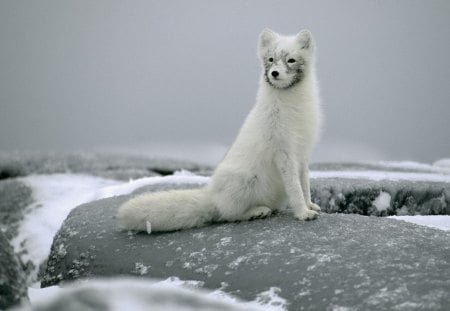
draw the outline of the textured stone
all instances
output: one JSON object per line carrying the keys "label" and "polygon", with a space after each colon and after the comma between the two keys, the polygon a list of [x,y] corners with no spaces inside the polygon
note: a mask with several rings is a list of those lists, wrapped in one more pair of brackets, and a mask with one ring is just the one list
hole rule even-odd
{"label": "textured stone", "polygon": [[207,166],[194,163],[188,161],[139,155],[114,153],[103,153],[82,152],[78,153],[43,153],[21,154],[10,154],[0,153],[0,179],[31,175],[32,174],[76,173],[81,173],[108,178],[126,180],[151,176],[168,175],[177,170],[184,169],[199,173],[206,174],[210,173],[211,168]]}
{"label": "textured stone", "polygon": [[6,236],[10,240],[16,235],[20,221],[23,219],[26,208],[32,203],[32,192],[30,188],[18,180],[16,179],[10,179],[6,180],[0,180],[0,229]]}
{"label": "textured stone", "polygon": [[20,264],[14,252],[5,235],[0,230],[0,309],[5,309],[18,304],[27,298],[27,288],[25,280],[25,276]]}
{"label": "textured stone", "polygon": [[[363,215],[383,216],[402,215],[450,215],[450,183],[402,180],[382,180],[378,181],[366,179],[328,178],[315,178],[311,180],[311,194],[314,201],[321,206],[323,212],[330,213],[351,213]],[[374,203],[381,193],[385,193],[389,194],[389,201],[387,208],[377,208]]]}
{"label": "textured stone", "polygon": [[450,233],[385,218],[338,214],[322,214],[316,221],[302,222],[294,220],[290,215],[280,214],[267,219],[237,223],[215,224],[207,227],[162,234],[135,234],[119,231],[114,216],[119,205],[130,197],[122,196],[85,204],[73,210],[55,238],[42,285],[47,286],[88,277],[127,275],[164,279],[173,276],[186,280],[196,280],[204,282],[205,287],[211,289],[223,288],[226,283],[225,291],[246,300],[253,300],[258,294],[271,288],[280,288],[279,295],[290,303],[289,310],[321,310],[345,307],[363,310],[378,309],[423,309],[444,310],[450,303]]}

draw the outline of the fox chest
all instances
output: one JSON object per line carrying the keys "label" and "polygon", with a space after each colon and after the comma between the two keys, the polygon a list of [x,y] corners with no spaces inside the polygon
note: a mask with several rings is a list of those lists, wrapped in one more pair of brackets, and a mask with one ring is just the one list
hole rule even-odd
{"label": "fox chest", "polygon": [[266,136],[271,140],[273,145],[278,149],[300,150],[303,146],[311,141],[314,135],[313,123],[312,116],[308,116],[301,111],[295,110],[283,109],[275,107],[267,116],[266,129],[267,131]]}

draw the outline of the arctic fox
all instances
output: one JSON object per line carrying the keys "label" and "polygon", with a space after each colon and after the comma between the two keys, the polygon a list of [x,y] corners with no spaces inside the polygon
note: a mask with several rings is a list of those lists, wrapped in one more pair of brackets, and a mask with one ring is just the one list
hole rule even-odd
{"label": "arctic fox", "polygon": [[205,188],[190,190],[177,190],[143,194],[124,203],[119,209],[117,217],[121,229],[143,231],[170,231],[201,226],[214,221],[237,221],[266,217],[274,211],[287,206],[291,209],[295,218],[301,220],[309,220],[318,217],[320,207],[311,201],[309,178],[308,159],[319,132],[321,116],[314,62],[314,44],[312,36],[308,30],[304,30],[293,36],[282,36],[266,28],[260,35],[257,52],[262,65],[262,72],[256,103],[244,123],[236,139],[222,161],[216,169],[209,184]]}

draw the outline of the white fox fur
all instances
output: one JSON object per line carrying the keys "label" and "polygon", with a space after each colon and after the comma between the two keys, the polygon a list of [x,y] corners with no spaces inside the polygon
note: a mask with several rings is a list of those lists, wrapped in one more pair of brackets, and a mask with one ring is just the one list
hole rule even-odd
{"label": "white fox fur", "polygon": [[266,28],[259,37],[258,53],[263,69],[256,103],[248,116],[232,146],[213,174],[210,184],[203,188],[192,190],[177,190],[143,194],[128,201],[120,207],[117,216],[120,228],[131,230],[146,231],[151,224],[151,231],[169,231],[201,226],[214,221],[235,221],[263,217],[287,205],[292,209],[294,217],[300,220],[314,219],[318,214],[320,207],[312,203],[310,193],[308,159],[319,133],[321,117],[314,63],[314,44],[310,31],[304,30],[294,36],[282,36]]}

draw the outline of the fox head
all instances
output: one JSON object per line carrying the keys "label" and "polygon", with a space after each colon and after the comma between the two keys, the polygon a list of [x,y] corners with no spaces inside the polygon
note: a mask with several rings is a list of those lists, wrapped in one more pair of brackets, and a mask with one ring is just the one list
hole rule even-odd
{"label": "fox head", "polygon": [[264,29],[260,35],[258,46],[258,55],[262,63],[264,78],[269,85],[277,89],[288,89],[300,83],[308,72],[312,65],[313,60],[314,44],[311,33],[307,30],[303,30],[294,36],[282,36],[269,29]]}

